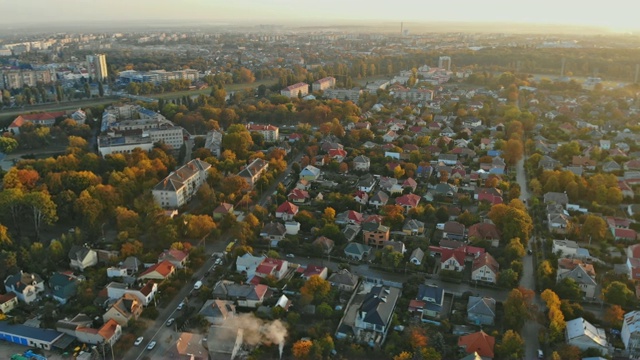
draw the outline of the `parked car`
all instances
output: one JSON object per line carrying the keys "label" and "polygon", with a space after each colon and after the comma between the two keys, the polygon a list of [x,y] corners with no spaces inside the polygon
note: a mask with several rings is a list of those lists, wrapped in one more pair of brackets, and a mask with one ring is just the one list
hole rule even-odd
{"label": "parked car", "polygon": [[178,305],[177,310],[182,310],[184,306],[184,302],[182,302]]}
{"label": "parked car", "polygon": [[542,350],[540,349],[538,349],[538,359],[544,359],[544,354]]}
{"label": "parked car", "polygon": [[151,350],[155,347],[156,343],[156,341],[152,341],[148,344],[147,349],[147,350]]}
{"label": "parked car", "polygon": [[214,263],[217,266],[222,265],[222,260],[221,258],[217,258]]}
{"label": "parked car", "polygon": [[294,258],[295,256],[296,255],[289,253],[291,254],[286,254],[286,257],[289,258]]}
{"label": "parked car", "polygon": [[194,290],[199,290],[202,286],[203,285],[202,281],[198,280],[194,285]]}
{"label": "parked car", "polygon": [[170,318],[166,323],[166,326],[169,327],[175,322],[175,319],[174,318]]}
{"label": "parked car", "polygon": [[134,346],[138,346],[143,342],[144,338],[142,337],[138,337],[134,343]]}

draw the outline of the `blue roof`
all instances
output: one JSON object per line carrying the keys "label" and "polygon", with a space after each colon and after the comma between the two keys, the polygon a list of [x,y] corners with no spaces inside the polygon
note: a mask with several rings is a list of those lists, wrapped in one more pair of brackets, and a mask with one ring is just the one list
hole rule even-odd
{"label": "blue roof", "polygon": [[157,114],[153,111],[145,108],[142,108],[137,111],[140,113],[148,116],[152,116],[152,117],[156,115]]}
{"label": "blue roof", "polygon": [[5,320],[0,323],[0,333],[4,333],[12,335],[35,339],[45,342],[52,342],[58,338],[63,334],[57,331],[50,329],[44,329],[32,327],[24,325],[10,325]]}
{"label": "blue roof", "polygon": [[422,284],[419,286],[417,300],[424,300],[425,298],[429,298],[434,299],[436,304],[441,304],[444,294],[444,289],[435,286]]}

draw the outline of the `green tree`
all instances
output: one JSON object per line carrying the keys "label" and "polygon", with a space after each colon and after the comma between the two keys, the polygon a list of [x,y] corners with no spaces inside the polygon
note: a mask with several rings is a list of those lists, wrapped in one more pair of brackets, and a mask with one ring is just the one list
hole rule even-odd
{"label": "green tree", "polygon": [[582,296],[582,292],[578,283],[573,279],[567,277],[558,282],[554,288],[555,292],[559,298],[563,299],[574,300],[581,300]]}
{"label": "green tree", "polygon": [[628,287],[625,283],[618,281],[613,281],[606,286],[602,291],[604,301],[608,303],[613,305],[626,306],[630,303],[634,295],[634,294]]}
{"label": "green tree", "polygon": [[330,292],[331,288],[329,282],[316,275],[312,275],[305,283],[301,288],[300,291],[302,298],[303,303],[308,304],[312,302],[320,302],[324,300]]}
{"label": "green tree", "polygon": [[4,137],[0,137],[0,152],[2,152],[6,154],[8,154],[14,151],[18,146],[18,142],[14,139],[10,137],[2,136]]}
{"label": "green tree", "polygon": [[515,271],[511,269],[505,269],[499,273],[498,278],[497,285],[501,287],[509,289],[510,288],[512,288],[518,284],[518,280],[519,274]]}
{"label": "green tree", "polygon": [[517,360],[525,358],[525,345],[524,341],[518,333],[512,330],[507,330],[503,336],[501,343],[497,347],[496,355],[497,353],[500,359],[510,359]]}
{"label": "green tree", "polygon": [[531,290],[520,287],[510,291],[508,296],[503,305],[504,309],[505,328],[519,331],[524,325],[527,320],[531,318],[532,301],[534,294]]}
{"label": "green tree", "polygon": [[36,239],[39,239],[40,231],[43,224],[51,225],[57,221],[57,209],[56,205],[52,200],[48,192],[44,191],[33,191],[24,195],[24,203],[29,210],[33,222],[36,235]]}
{"label": "green tree", "polygon": [[505,249],[505,255],[509,262],[522,259],[526,255],[526,251],[524,247],[519,238],[512,238],[507,245]]}
{"label": "green tree", "polygon": [[586,241],[592,240],[598,242],[604,241],[608,230],[608,226],[602,217],[594,215],[587,215],[583,224],[580,230],[580,234],[582,239]]}

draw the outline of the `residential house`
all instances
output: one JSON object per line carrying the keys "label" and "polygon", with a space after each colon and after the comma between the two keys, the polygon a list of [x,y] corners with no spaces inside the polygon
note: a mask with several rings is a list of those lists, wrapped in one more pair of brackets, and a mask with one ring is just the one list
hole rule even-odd
{"label": "residential house", "polygon": [[369,194],[363,191],[357,190],[355,194],[354,195],[354,201],[362,205],[367,205],[367,204],[369,200]]}
{"label": "residential house", "polygon": [[320,236],[313,241],[312,245],[317,246],[321,248],[324,254],[329,254],[333,249],[335,244],[334,241],[324,236]]}
{"label": "residential house", "polygon": [[470,296],[468,300],[467,309],[467,320],[471,323],[477,325],[494,325],[495,318],[496,314],[496,300],[490,297],[486,297]]}
{"label": "residential house", "polygon": [[425,318],[439,319],[441,314],[444,301],[444,289],[436,286],[431,285],[419,284],[418,293],[416,299],[411,300],[409,304],[409,312],[416,314],[417,312],[422,320],[426,320]]}
{"label": "residential house", "polygon": [[361,155],[357,156],[353,159],[353,167],[354,171],[369,171],[370,165],[370,160],[367,156]]}
{"label": "residential house", "polygon": [[270,223],[265,223],[259,235],[263,238],[271,241],[271,246],[277,246],[277,243],[285,238],[286,232],[286,227],[282,223],[276,222],[268,222]]}
{"label": "residential house", "polygon": [[499,265],[497,261],[490,254],[485,252],[473,261],[472,270],[472,280],[485,282],[496,283],[497,281],[499,270]]}
{"label": "residential house", "polygon": [[260,177],[263,173],[267,171],[268,167],[268,162],[262,159],[258,158],[253,160],[250,164],[243,168],[237,175],[245,179],[245,180],[250,187],[253,188]]}
{"label": "residential house", "polygon": [[305,280],[309,280],[312,276],[317,276],[323,279],[324,280],[326,280],[328,275],[328,271],[327,267],[315,265],[307,265],[307,267],[303,269],[303,271],[301,275]]}
{"label": "residential house", "polygon": [[0,314],[9,314],[18,304],[18,298],[16,294],[12,292],[10,292],[6,294],[0,294]]}
{"label": "residential house", "polygon": [[222,202],[217,208],[213,210],[213,219],[218,221],[222,219],[227,215],[229,214],[233,214],[234,206],[231,204]]}
{"label": "residential house", "polygon": [[423,250],[419,248],[417,248],[411,253],[409,261],[413,264],[417,266],[421,266],[425,255]]}
{"label": "residential house", "polygon": [[94,266],[98,263],[98,259],[96,251],[84,246],[79,246],[73,245],[69,252],[70,263],[70,267],[77,270],[82,271],[88,267]]}
{"label": "residential house", "polygon": [[640,311],[632,311],[625,314],[622,324],[621,337],[626,349],[632,356],[636,356],[640,355]]}
{"label": "residential house", "polygon": [[404,211],[408,213],[411,209],[415,208],[419,204],[421,197],[415,194],[406,194],[399,197],[395,200],[396,204],[401,206],[406,210]]}
{"label": "residential house", "polygon": [[[543,155],[538,164],[538,167],[544,171],[552,171],[561,166],[562,164],[558,161],[554,159],[547,155]],[[581,165],[577,165],[575,166],[580,166],[581,168]]]}
{"label": "residential house", "polygon": [[394,131],[392,130],[390,130],[382,136],[382,140],[387,143],[390,143],[394,141],[398,138],[398,134]]}
{"label": "residential house", "polygon": [[557,276],[556,281],[559,282],[566,278],[571,278],[577,283],[582,293],[582,296],[589,298],[595,298],[595,293],[597,285],[595,271],[592,264],[587,264],[578,259],[560,258],[558,262]]}
{"label": "residential house", "polygon": [[290,201],[296,204],[302,204],[306,202],[306,201],[310,199],[310,195],[309,194],[306,190],[302,190],[297,188],[295,188],[288,194],[287,199]]}
{"label": "residential house", "polygon": [[425,229],[425,223],[418,220],[412,219],[407,219],[404,224],[402,230],[403,233],[409,236],[414,236],[421,235],[423,234]]}
{"label": "residential house", "polygon": [[375,223],[362,223],[363,238],[364,244],[371,246],[379,247],[389,240],[390,236],[390,228],[381,224]]}
{"label": "residential house", "polygon": [[362,214],[356,211],[352,210],[348,210],[338,214],[335,219],[335,223],[339,225],[348,225],[346,224],[357,225],[363,222],[363,218]]}
{"label": "residential house", "polygon": [[30,123],[34,125],[39,125],[45,127],[51,127],[55,124],[56,118],[61,117],[66,115],[66,112],[62,111],[57,112],[46,112],[42,113],[26,114],[20,115],[14,119],[8,127],[9,131],[16,135],[19,135],[21,127],[26,123]]}
{"label": "residential house", "polygon": [[111,282],[106,287],[108,299],[116,300],[120,298],[125,294],[130,294],[136,297],[143,306],[148,306],[153,301],[158,290],[158,284],[149,279],[142,287],[138,287],[116,282]]}
{"label": "residential house", "polygon": [[215,285],[212,293],[214,299],[220,299],[233,301],[237,306],[256,309],[263,303],[268,294],[268,286],[261,284],[256,285],[252,284],[237,284],[228,280],[220,280]]}
{"label": "residential house", "polygon": [[412,178],[407,178],[401,185],[402,188],[405,189],[409,188],[411,192],[415,191],[417,187],[417,182]]}
{"label": "residential house", "polygon": [[176,209],[188,203],[208,177],[208,171],[211,167],[211,165],[199,159],[194,159],[168,175],[166,178],[161,181],[152,189],[152,193],[155,200],[162,208],[169,209]]}
{"label": "residential house", "polygon": [[442,249],[441,254],[441,270],[447,270],[459,272],[463,272],[465,265],[465,259],[466,255],[463,251],[447,249]]}
{"label": "residential house", "polygon": [[362,261],[364,259],[369,256],[372,248],[370,246],[359,243],[351,242],[345,247],[344,252],[345,256],[349,259]]}
{"label": "residential house", "polygon": [[56,272],[50,277],[49,282],[49,286],[52,292],[52,295],[55,300],[64,305],[69,301],[69,299],[76,295],[79,279],[70,272],[65,273],[61,272]]}
{"label": "residential house", "polygon": [[397,179],[390,177],[381,177],[379,183],[379,187],[380,189],[388,192],[396,185],[397,185]]}
{"label": "residential house", "polygon": [[260,264],[267,258],[263,255],[259,256],[254,256],[249,253],[245,253],[245,254],[236,258],[236,271],[241,274],[245,274],[249,280],[255,276],[255,271]]}
{"label": "residential house", "polygon": [[636,231],[632,229],[618,228],[610,228],[611,231],[615,240],[618,241],[633,241],[637,240],[637,233]]}
{"label": "residential house", "polygon": [[610,347],[607,340],[607,336],[604,329],[596,327],[581,317],[566,322],[565,333],[565,340],[567,344],[577,347],[583,351],[585,351],[591,348],[599,350],[603,354],[610,354]]}
{"label": "residential house", "polygon": [[453,166],[457,164],[458,160],[458,156],[455,154],[440,154],[438,157],[438,162],[442,162],[444,165]]}
{"label": "residential house", "polygon": [[500,233],[495,224],[488,222],[482,222],[470,226],[468,232],[468,238],[472,241],[486,241],[492,244],[490,245],[496,248],[499,244],[501,237]]}
{"label": "residential house", "polygon": [[45,291],[43,279],[36,274],[25,273],[21,271],[18,273],[10,275],[4,280],[5,289],[7,293],[15,293],[18,299],[23,302],[29,304],[37,300],[39,294]]}
{"label": "residential house", "polygon": [[203,316],[211,325],[220,325],[224,324],[228,320],[234,318],[236,315],[236,308],[233,302],[224,300],[216,299],[211,300],[207,300],[202,307],[198,313]]}
{"label": "residential house", "polygon": [[320,169],[312,165],[308,165],[300,171],[299,178],[302,179],[309,181],[314,181],[318,179],[320,177],[321,171]]}
{"label": "residential house", "polygon": [[386,205],[389,199],[389,195],[380,189],[379,191],[374,194],[369,200],[369,205],[373,206],[377,209],[381,207]]}
{"label": "residential house", "polygon": [[347,152],[343,149],[329,149],[328,152],[327,156],[331,159],[336,161],[339,163],[343,161],[347,156]]}
{"label": "residential house", "polygon": [[403,242],[397,241],[391,240],[393,241],[387,241],[382,244],[382,248],[391,247],[393,251],[403,254],[406,252],[406,248]]}
{"label": "residential house", "polygon": [[474,195],[474,199],[478,201],[487,201],[492,205],[503,204],[503,195],[501,189],[491,188],[480,188],[476,189],[476,193]]}
{"label": "residential house", "polygon": [[298,206],[288,201],[287,201],[283,203],[276,209],[276,218],[281,219],[285,221],[292,220],[294,217],[298,212],[299,211]]}
{"label": "residential house", "polygon": [[111,320],[116,322],[125,328],[131,320],[135,320],[139,318],[143,310],[143,305],[137,297],[129,293],[125,293],[111,305],[107,311],[103,315],[103,321],[106,322]]}
{"label": "residential house", "polygon": [[372,332],[380,334],[382,338],[379,343],[380,346],[384,341],[388,332],[396,303],[400,295],[400,289],[394,287],[384,286],[375,286],[365,296],[357,311],[355,319],[355,329],[356,336],[362,338],[365,332]]}
{"label": "residential house", "polygon": [[359,233],[361,229],[361,225],[346,225],[342,232],[344,236],[346,241],[349,242],[353,241]]}
{"label": "residential house", "polygon": [[635,244],[628,247],[626,251],[627,262],[626,263],[628,275],[629,279],[634,280],[640,280],[640,244]]}
{"label": "residential house", "polygon": [[346,269],[340,269],[332,274],[328,279],[329,283],[333,286],[338,288],[339,290],[351,292],[354,291],[359,281],[358,277],[350,272]]}
{"label": "residential house", "polygon": [[571,165],[576,166],[581,166],[586,169],[592,171],[594,171],[596,167],[597,163],[597,161],[592,159],[588,156],[573,156]]}
{"label": "residential house", "polygon": [[162,261],[153,265],[140,274],[137,279],[140,280],[155,280],[162,281],[166,280],[173,275],[176,271],[176,267],[172,263],[167,260]]}
{"label": "residential house", "polygon": [[459,337],[458,342],[458,347],[462,348],[466,352],[470,354],[476,353],[484,359],[493,359],[494,355],[495,338],[485,333],[485,332],[481,330],[477,332]]}
{"label": "residential house", "polygon": [[359,178],[358,183],[357,181],[356,187],[358,190],[363,191],[367,193],[370,193],[373,189],[376,184],[376,180],[372,174],[368,173]]}
{"label": "residential house", "polygon": [[555,204],[560,205],[565,208],[569,201],[566,193],[552,192],[548,192],[546,193],[545,193],[543,198],[545,204]]}
{"label": "residential house", "polygon": [[122,326],[113,320],[109,320],[105,321],[104,325],[98,329],[92,328],[93,320],[91,317],[81,313],[75,316],[74,318],[61,320],[56,323],[56,330],[60,332],[74,337],[77,341],[85,344],[98,345],[108,345],[113,346],[122,335]]}
{"label": "residential house", "polygon": [[457,221],[448,221],[444,223],[442,230],[443,230],[443,238],[446,238],[454,240],[463,240],[465,237],[465,226]]}
{"label": "residential house", "polygon": [[259,266],[255,269],[255,275],[265,279],[268,276],[272,276],[278,280],[282,280],[288,271],[289,265],[288,261],[279,259],[265,258]]}
{"label": "residential house", "polygon": [[170,262],[175,268],[179,269],[183,269],[187,265],[188,257],[188,253],[184,251],[175,249],[170,249],[162,252],[158,257],[158,263],[166,260]]}
{"label": "residential house", "polygon": [[613,160],[605,162],[602,166],[602,170],[607,173],[621,171],[622,169],[621,165],[616,162],[616,161]]}

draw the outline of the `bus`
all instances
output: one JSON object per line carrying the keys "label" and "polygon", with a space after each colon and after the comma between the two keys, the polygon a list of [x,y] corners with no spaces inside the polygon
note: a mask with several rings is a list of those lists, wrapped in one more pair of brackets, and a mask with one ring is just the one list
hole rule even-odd
{"label": "bus", "polygon": [[226,247],[225,252],[228,253],[232,251],[235,245],[235,241],[231,241]]}

